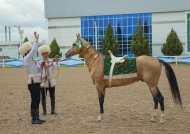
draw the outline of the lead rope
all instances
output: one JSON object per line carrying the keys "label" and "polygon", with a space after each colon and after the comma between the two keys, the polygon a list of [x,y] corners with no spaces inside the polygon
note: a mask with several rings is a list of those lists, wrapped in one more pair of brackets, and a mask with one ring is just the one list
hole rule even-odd
{"label": "lead rope", "polygon": [[47,73],[47,77],[49,89],[51,88],[51,84],[49,74],[49,66],[50,68],[49,63],[49,59],[48,62]]}
{"label": "lead rope", "polygon": [[[48,64],[47,66],[45,62],[42,62],[41,68],[42,68],[41,76],[42,82],[44,82],[44,88],[45,95],[45,99],[46,101],[47,93],[47,88],[45,87],[45,83],[48,79],[48,85],[50,89],[51,87],[51,83],[49,77],[49,67],[53,65],[53,61],[52,64],[49,64],[49,60],[48,59]],[[58,72],[56,76],[52,78],[58,78],[59,74],[59,68],[57,64],[57,70]],[[46,81],[43,80],[43,69],[44,67],[44,72],[46,77],[48,77],[44,80]]]}
{"label": "lead rope", "polygon": [[[59,69],[58,62],[56,62],[56,66],[57,74],[52,77],[53,79],[54,77],[57,81],[59,74]],[[53,71],[55,71],[54,69]]]}
{"label": "lead rope", "polygon": [[60,57],[61,56],[56,55],[52,62],[52,66],[54,61],[56,64],[57,74],[55,75],[52,76],[54,77],[51,77],[57,79],[59,75],[59,71],[60,73],[59,68],[58,62],[61,61],[67,60],[65,59],[61,60]]}
{"label": "lead rope", "polygon": [[45,85],[45,83],[46,82],[48,78],[47,71],[46,62],[45,64],[45,74],[46,78],[45,82],[44,81],[45,94],[45,101],[47,97],[47,89]]}
{"label": "lead rope", "polygon": [[47,90],[45,86],[46,79],[44,82],[43,77],[43,68],[44,70],[45,76],[48,76],[46,74],[46,70],[47,70],[45,66],[46,66],[45,62],[43,61],[41,64],[41,70],[42,68],[41,75],[41,80],[43,83],[44,87],[43,87],[45,95],[45,102],[46,104],[47,91]]}

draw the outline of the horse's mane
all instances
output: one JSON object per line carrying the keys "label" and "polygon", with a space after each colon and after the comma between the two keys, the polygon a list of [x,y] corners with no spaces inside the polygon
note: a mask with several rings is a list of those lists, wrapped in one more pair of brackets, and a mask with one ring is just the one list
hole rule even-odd
{"label": "horse's mane", "polygon": [[94,46],[92,45],[84,39],[82,37],[78,38],[84,43],[87,45],[89,45]]}
{"label": "horse's mane", "polygon": [[79,39],[87,46],[88,45],[92,46],[90,47],[93,48],[96,52],[97,53],[100,55],[103,55],[97,51],[93,46],[92,44],[91,44],[87,41],[81,37]]}

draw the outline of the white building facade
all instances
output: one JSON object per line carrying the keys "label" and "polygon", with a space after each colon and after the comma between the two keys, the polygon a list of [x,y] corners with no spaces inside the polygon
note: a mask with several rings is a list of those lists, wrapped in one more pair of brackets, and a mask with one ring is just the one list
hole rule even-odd
{"label": "white building facade", "polygon": [[132,54],[130,47],[130,42],[132,38],[133,34],[136,30],[139,19],[141,22],[143,27],[144,33],[149,40],[149,44],[152,50],[152,56],[159,56],[163,55],[161,51],[161,47],[166,40],[167,35],[168,35],[172,28],[176,31],[182,43],[184,48],[183,55],[187,55],[190,54],[190,16],[190,1],[188,0],[169,0],[147,0],[142,2],[142,0],[123,0],[119,1],[111,0],[83,0],[79,1],[73,0],[54,0],[56,1],[48,0],[44,0],[45,6],[45,16],[48,21],[48,29],[49,39],[50,43],[55,37],[60,47],[64,56],[64,54],[76,39],[76,33],[80,33],[82,37],[94,45],[98,44],[97,48],[101,53],[101,41],[105,34],[106,26],[107,28],[108,22],[112,24],[117,41],[120,47],[120,55],[128,55]]}
{"label": "white building facade", "polygon": [[60,18],[48,19],[48,34],[50,43],[54,38],[55,38],[60,46],[61,50],[62,53],[64,54],[68,49],[74,41],[75,37],[76,37],[76,33],[81,33],[81,21],[79,17],[75,18]]}
{"label": "white building facade", "polygon": [[19,58],[19,54],[18,49],[20,45],[20,43],[18,42],[0,42],[0,57],[3,57],[1,58],[5,57],[13,59],[18,59]]}
{"label": "white building facade", "polygon": [[190,44],[188,44],[188,12],[184,11],[180,11],[182,12],[174,12],[156,13],[152,14],[152,54],[156,56],[163,55],[161,52],[161,48],[163,44],[164,43],[165,43],[167,35],[168,35],[172,28],[176,31],[180,39],[183,44],[184,52],[183,50],[183,55],[185,55],[189,54],[190,51],[188,49]]}

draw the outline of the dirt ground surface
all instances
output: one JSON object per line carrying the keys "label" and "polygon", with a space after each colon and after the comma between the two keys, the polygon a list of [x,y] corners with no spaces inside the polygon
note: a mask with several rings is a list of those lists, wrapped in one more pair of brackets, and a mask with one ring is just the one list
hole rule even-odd
{"label": "dirt ground surface", "polygon": [[[185,66],[181,65],[179,66],[173,66],[175,72],[177,77],[183,102],[184,109],[180,110],[173,102],[168,83],[163,69],[159,85],[161,91],[165,98],[166,118],[165,124],[160,124],[157,122],[150,122],[151,115],[153,111],[153,103],[151,95],[146,85],[142,81],[128,86],[108,89],[106,92],[105,105],[105,118],[103,122],[98,122],[97,118],[99,114],[99,106],[97,92],[91,81],[87,68],[83,67],[65,67],[60,69],[60,73],[57,84],[56,91],[56,111],[60,114],[56,116],[49,115],[43,117],[46,121],[46,123],[42,125],[31,125],[31,120],[29,111],[30,105],[30,95],[26,83],[26,78],[25,69],[0,69],[0,134],[85,134],[89,133],[102,134],[190,134],[190,66]],[[47,106],[48,108],[48,112],[50,112],[50,101],[48,96]],[[41,106],[40,106],[40,110],[42,113]]]}

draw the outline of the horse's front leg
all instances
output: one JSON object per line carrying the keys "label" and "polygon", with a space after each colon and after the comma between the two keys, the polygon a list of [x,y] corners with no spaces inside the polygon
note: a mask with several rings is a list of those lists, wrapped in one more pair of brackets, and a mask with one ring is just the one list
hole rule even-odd
{"label": "horse's front leg", "polygon": [[105,89],[100,89],[102,90],[98,89],[97,88],[99,101],[100,110],[100,114],[98,118],[98,121],[103,121],[104,117],[103,118],[104,114],[104,103],[105,93]]}

